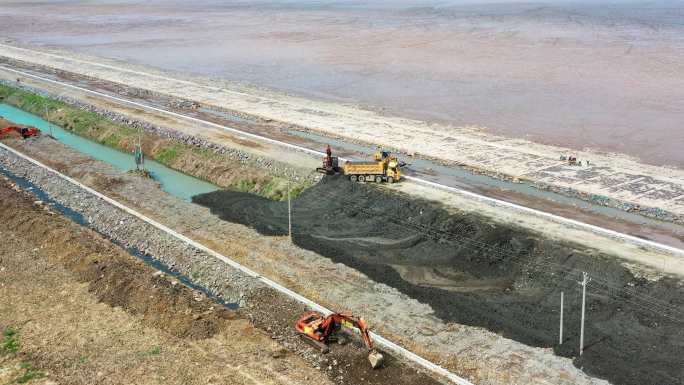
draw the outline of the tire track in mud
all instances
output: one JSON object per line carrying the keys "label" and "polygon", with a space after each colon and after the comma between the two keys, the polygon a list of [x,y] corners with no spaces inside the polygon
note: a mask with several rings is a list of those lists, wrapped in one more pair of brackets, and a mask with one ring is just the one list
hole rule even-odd
{"label": "tire track in mud", "polygon": [[[316,252],[360,271],[376,281],[392,286],[409,296],[432,306],[438,317],[445,321],[483,327],[528,345],[554,348],[556,354],[574,358],[574,364],[592,375],[604,378],[616,384],[640,385],[646,383],[684,384],[684,359],[678,352],[684,344],[683,322],[684,304],[684,289],[679,281],[667,277],[655,282],[634,275],[617,260],[578,244],[565,244],[545,239],[529,231],[492,222],[473,214],[451,214],[433,202],[409,198],[370,185],[352,184],[340,177],[327,177],[293,201],[293,241],[299,246]],[[193,201],[205,206],[225,220],[249,225],[265,235],[287,235],[287,203],[270,201],[248,194],[229,191],[218,191],[194,197]],[[576,282],[582,270],[596,278],[588,293],[585,355],[577,359],[579,312],[579,286]],[[563,345],[558,346],[558,301],[562,290],[565,294],[565,324],[568,329]],[[644,299],[659,299],[651,307]]]}

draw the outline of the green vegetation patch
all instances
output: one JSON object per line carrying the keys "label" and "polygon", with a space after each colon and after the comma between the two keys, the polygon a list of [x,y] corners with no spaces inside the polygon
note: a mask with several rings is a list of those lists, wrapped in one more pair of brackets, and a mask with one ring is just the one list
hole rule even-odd
{"label": "green vegetation patch", "polygon": [[161,354],[161,349],[159,346],[155,346],[149,350],[141,352],[138,353],[138,356],[142,358],[157,356]]}
{"label": "green vegetation patch", "polygon": [[17,331],[10,327],[7,327],[3,333],[3,337],[2,342],[0,345],[0,354],[4,355],[11,354],[16,354],[19,348],[19,343],[18,338]]}
{"label": "green vegetation patch", "polygon": [[254,191],[257,184],[256,180],[252,178],[240,178],[236,184],[235,183],[234,189],[241,192],[252,192]]}
{"label": "green vegetation patch", "polygon": [[173,143],[168,147],[164,148],[156,154],[155,159],[159,162],[168,166],[175,162],[184,152],[186,150],[186,146],[177,143]]}
{"label": "green vegetation patch", "polygon": [[32,380],[42,378],[46,375],[44,373],[35,369],[32,364],[28,363],[21,363],[20,366],[25,372],[14,381],[20,384],[27,383]]}
{"label": "green vegetation patch", "polygon": [[[0,343],[0,355],[16,355],[19,350],[18,332],[13,327],[6,327],[2,334],[2,340]],[[35,369],[31,363],[27,362],[21,362],[19,366],[24,372],[10,383],[17,383],[22,384],[27,383],[35,379],[43,378],[45,375],[44,373]]]}
{"label": "green vegetation patch", "polygon": [[[233,190],[256,194],[265,198],[272,200],[280,201],[287,200],[288,194],[288,180],[285,178],[275,177],[267,178],[245,177],[238,180],[232,187]],[[311,182],[289,182],[290,198],[294,199],[306,189],[311,186]]]}
{"label": "green vegetation patch", "polygon": [[46,112],[51,113],[61,108],[68,107],[65,103],[55,99],[45,97],[16,88],[0,84],[0,99],[12,105],[42,117],[46,116]]}

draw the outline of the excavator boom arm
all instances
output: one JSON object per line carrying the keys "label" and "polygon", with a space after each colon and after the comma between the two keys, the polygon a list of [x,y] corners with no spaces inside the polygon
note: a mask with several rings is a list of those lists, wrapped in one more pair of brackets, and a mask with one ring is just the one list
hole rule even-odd
{"label": "excavator boom arm", "polygon": [[336,313],[329,316],[332,320],[335,323],[348,328],[355,328],[359,330],[362,337],[368,349],[373,350],[373,343],[370,337],[368,328],[364,320],[353,316],[350,314]]}

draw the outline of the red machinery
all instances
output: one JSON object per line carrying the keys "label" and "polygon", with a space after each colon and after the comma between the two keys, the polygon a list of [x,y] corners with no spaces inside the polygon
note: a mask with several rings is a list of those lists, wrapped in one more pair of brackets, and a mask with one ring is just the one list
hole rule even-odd
{"label": "red machinery", "polygon": [[355,328],[359,330],[365,344],[370,352],[368,358],[373,368],[374,369],[382,365],[383,360],[383,356],[375,350],[365,321],[348,313],[334,313],[325,317],[320,313],[314,311],[303,314],[297,321],[295,325],[296,330],[306,339],[311,342],[325,354],[330,350],[326,344],[334,340],[333,334],[338,333],[343,326],[349,328]]}
{"label": "red machinery", "polygon": [[25,139],[31,137],[36,136],[41,132],[37,128],[31,127],[8,126],[0,129],[0,136],[6,135],[12,132],[17,132]]}
{"label": "red machinery", "polygon": [[316,168],[316,171],[324,174],[331,175],[342,172],[342,170],[339,166],[339,162],[338,157],[332,157],[332,151],[329,145],[326,148],[326,156],[323,158],[322,167]]}

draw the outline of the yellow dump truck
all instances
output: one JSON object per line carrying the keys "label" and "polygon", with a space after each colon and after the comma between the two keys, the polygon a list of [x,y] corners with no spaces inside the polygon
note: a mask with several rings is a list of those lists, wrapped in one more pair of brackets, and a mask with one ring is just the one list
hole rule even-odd
{"label": "yellow dump truck", "polygon": [[375,182],[380,183],[384,181],[390,183],[398,182],[401,178],[400,164],[396,157],[387,155],[385,156],[376,157],[376,161],[348,161],[343,164],[343,173],[353,182]]}
{"label": "yellow dump truck", "polygon": [[383,151],[379,148],[374,157],[374,161],[346,161],[341,168],[338,165],[339,157],[333,157],[331,147],[327,146],[326,151],[326,155],[323,159],[322,167],[315,168],[317,172],[332,175],[341,173],[348,177],[353,182],[375,182],[379,183],[384,182],[392,183],[397,182],[401,179],[401,168],[406,163],[398,161],[397,157],[387,152]]}

